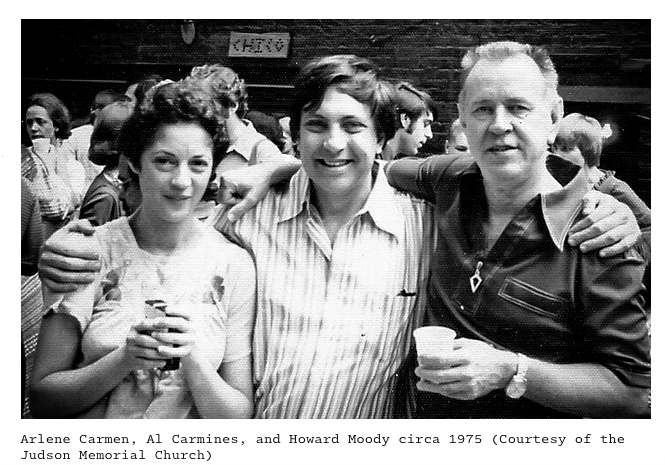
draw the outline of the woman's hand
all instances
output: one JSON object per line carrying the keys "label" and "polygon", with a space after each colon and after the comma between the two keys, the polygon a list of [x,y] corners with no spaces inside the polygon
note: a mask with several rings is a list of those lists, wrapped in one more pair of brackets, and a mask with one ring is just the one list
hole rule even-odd
{"label": "woman's hand", "polygon": [[157,343],[156,351],[160,357],[167,359],[178,357],[182,359],[186,363],[187,358],[196,357],[200,355],[196,349],[198,340],[196,328],[190,311],[187,306],[173,305],[169,305],[166,310],[166,316],[150,320],[152,324],[153,330],[151,335]]}
{"label": "woman's hand", "polygon": [[163,368],[170,357],[159,352],[159,348],[163,345],[162,342],[154,337],[158,332],[163,330],[160,319],[153,319],[140,322],[133,325],[126,339],[125,352],[125,361],[132,371],[143,369],[147,370],[155,368]]}

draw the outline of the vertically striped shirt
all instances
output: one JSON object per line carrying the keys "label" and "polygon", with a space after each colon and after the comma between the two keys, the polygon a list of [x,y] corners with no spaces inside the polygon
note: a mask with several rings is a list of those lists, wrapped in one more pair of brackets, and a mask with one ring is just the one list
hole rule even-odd
{"label": "vertically striped shirt", "polygon": [[246,247],[255,257],[257,272],[257,313],[254,337],[254,364],[256,388],[256,418],[378,418],[391,416],[395,373],[408,352],[413,324],[414,305],[427,264],[421,255],[427,246],[430,213],[428,204],[397,192],[388,185],[382,168],[378,168],[372,191],[363,209],[349,222],[340,229],[332,245],[316,209],[310,202],[310,183],[302,168],[291,180],[288,191],[280,193],[272,192],[254,209],[234,224],[229,224],[223,210],[216,210],[208,221]]}

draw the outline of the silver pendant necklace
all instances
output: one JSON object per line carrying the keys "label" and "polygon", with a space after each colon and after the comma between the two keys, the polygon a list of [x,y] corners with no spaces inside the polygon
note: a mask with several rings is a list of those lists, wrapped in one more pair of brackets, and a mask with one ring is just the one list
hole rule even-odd
{"label": "silver pendant necklace", "polygon": [[482,277],[480,275],[480,270],[483,265],[483,261],[478,261],[477,265],[476,266],[475,272],[469,279],[472,292],[473,293],[475,293],[478,288],[483,281]]}

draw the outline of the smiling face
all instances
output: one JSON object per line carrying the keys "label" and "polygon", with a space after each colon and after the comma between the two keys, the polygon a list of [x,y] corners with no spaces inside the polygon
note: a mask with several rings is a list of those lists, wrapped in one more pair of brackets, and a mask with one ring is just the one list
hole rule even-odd
{"label": "smiling face", "polygon": [[542,166],[547,153],[548,143],[554,140],[556,126],[561,114],[560,100],[555,100],[547,89],[545,80],[535,62],[525,55],[519,55],[500,60],[480,60],[471,71],[465,84],[460,108],[461,120],[465,127],[470,151],[484,174],[500,180],[523,182],[529,180]]}
{"label": "smiling face", "polygon": [[350,96],[339,91],[334,85],[327,89],[319,107],[303,111],[301,116],[299,146],[300,155],[304,169],[311,180],[317,196],[329,196],[334,199],[343,196],[359,198],[368,196],[371,189],[371,170],[376,154],[381,152],[382,145],[377,136],[369,107]]}
{"label": "smiling face", "polygon": [[43,107],[36,105],[32,105],[26,112],[25,120],[27,131],[31,139],[45,138],[51,141],[52,143],[55,142],[55,126],[47,110]]}
{"label": "smiling face", "polygon": [[138,174],[140,188],[142,196],[142,209],[146,214],[167,222],[180,222],[191,217],[207,186],[211,173],[213,144],[210,135],[197,123],[176,123],[162,126],[157,132],[151,145],[148,146],[141,156],[141,168],[133,166],[132,170]]}

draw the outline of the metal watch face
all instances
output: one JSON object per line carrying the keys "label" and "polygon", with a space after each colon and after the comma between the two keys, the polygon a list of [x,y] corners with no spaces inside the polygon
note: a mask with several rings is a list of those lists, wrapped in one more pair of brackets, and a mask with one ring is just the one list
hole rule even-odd
{"label": "metal watch face", "polygon": [[514,377],[506,388],[506,395],[511,398],[516,399],[520,398],[524,394],[526,390],[526,380],[522,378],[523,379],[516,379]]}

